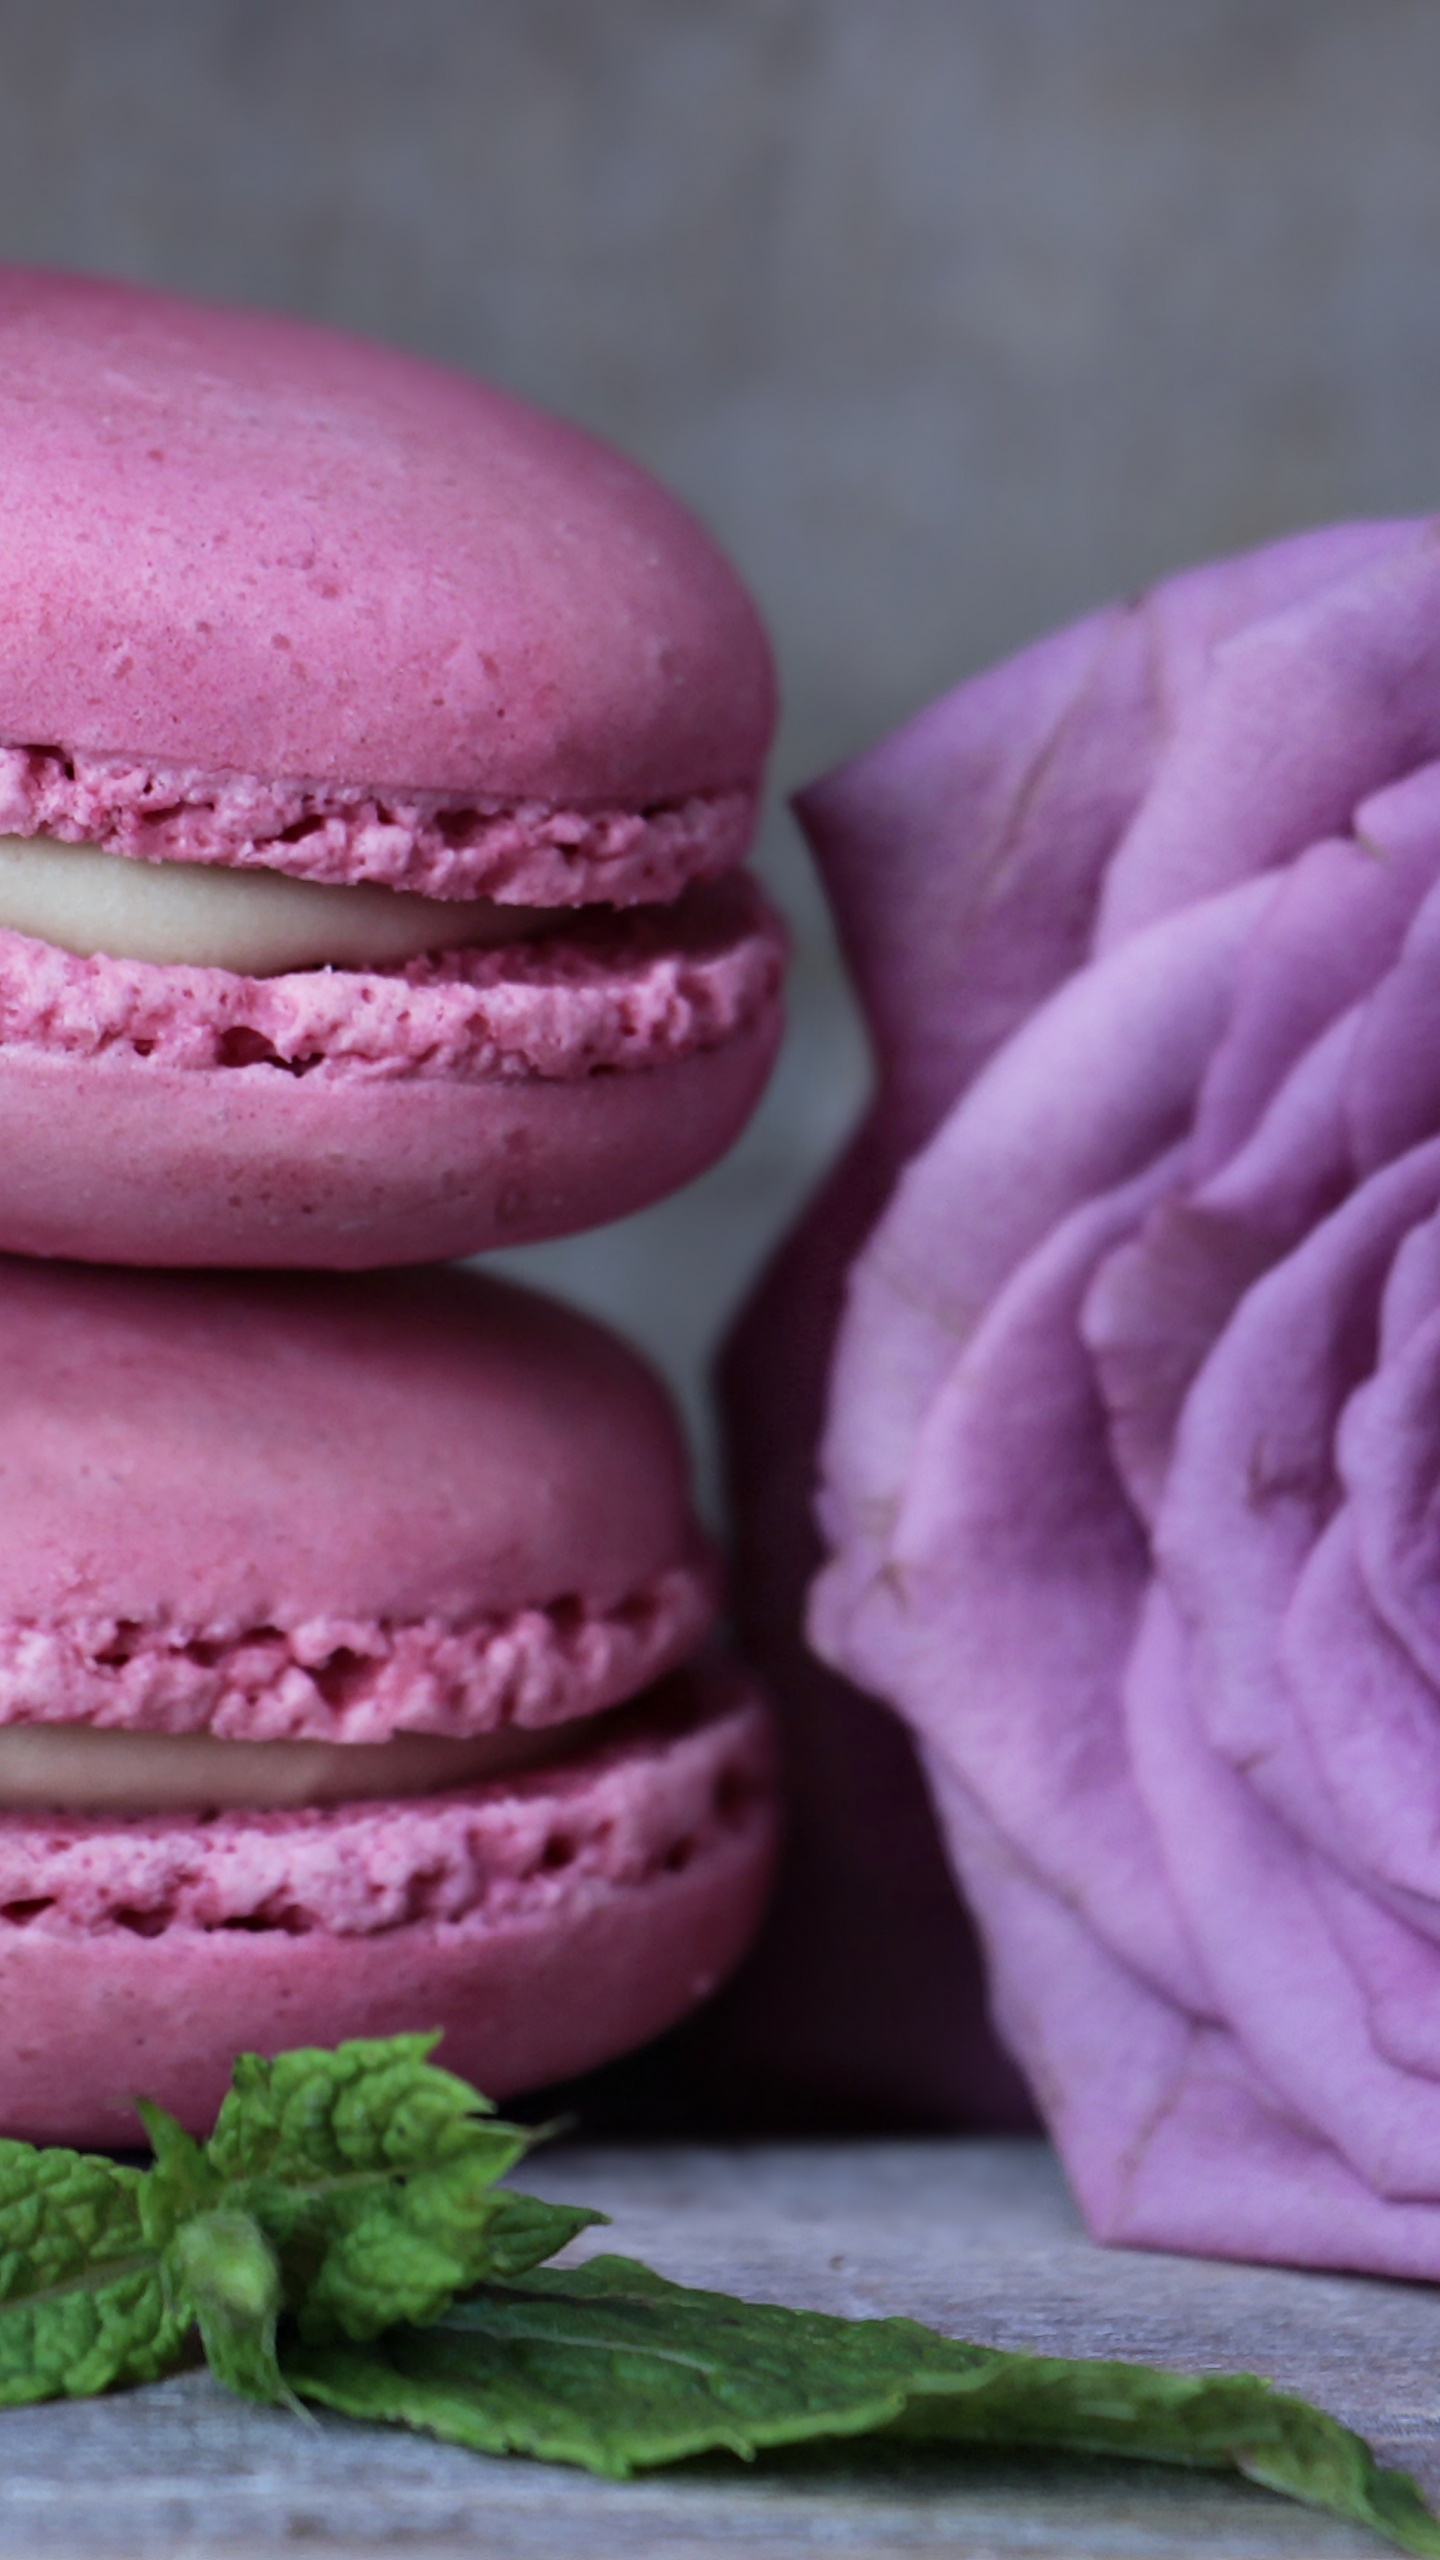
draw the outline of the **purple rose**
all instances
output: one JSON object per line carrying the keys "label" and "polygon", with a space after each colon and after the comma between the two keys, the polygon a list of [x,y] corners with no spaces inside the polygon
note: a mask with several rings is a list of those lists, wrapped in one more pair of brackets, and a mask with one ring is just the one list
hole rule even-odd
{"label": "purple rose", "polygon": [[1048,641],[958,691],[806,798],[803,811],[827,872],[877,1039],[883,1088],[867,1161],[885,1164],[889,1196],[854,1266],[831,1381],[820,1516],[829,1552],[810,1619],[819,1651],[907,1719],[989,1954],[996,2005],[1098,2234],[1132,2242],[1440,2277],[1440,538],[1428,523],[1340,527],[1198,571]]}

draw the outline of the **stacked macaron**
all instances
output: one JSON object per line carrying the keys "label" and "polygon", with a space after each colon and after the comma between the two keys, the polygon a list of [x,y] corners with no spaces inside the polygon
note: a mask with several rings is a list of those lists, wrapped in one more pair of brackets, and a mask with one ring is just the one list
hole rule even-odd
{"label": "stacked macaron", "polygon": [[769,658],[753,609],[705,535],[650,480],[586,438],[464,378],[326,332],[103,284],[0,274],[0,1136],[0,1261],[0,2131],[119,2140],[137,2088],[202,2124],[238,2051],[435,2024],[450,2062],[499,2095],[589,2066],[668,2024],[727,1970],[753,1928],[773,1851],[774,1787],[765,1716],[742,1672],[707,1653],[717,1575],[690,1511],[676,1424],[650,1374],[596,1326],[473,1273],[383,1270],[568,1231],[634,1209],[705,1167],[744,1125],[778,1042],[782,937],[743,862],[773,717]]}

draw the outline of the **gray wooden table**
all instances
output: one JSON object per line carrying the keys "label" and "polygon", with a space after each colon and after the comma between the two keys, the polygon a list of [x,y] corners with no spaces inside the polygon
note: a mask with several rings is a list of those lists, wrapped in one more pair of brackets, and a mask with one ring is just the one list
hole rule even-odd
{"label": "gray wooden table", "polygon": [[[491,2461],[400,2434],[249,2410],[195,2373],[139,2393],[0,2415],[0,2555],[107,2555],[110,2560],[261,2560],[279,2554],[388,2560],[702,2560],[800,2560],[800,2555],[1084,2555],[1084,2560],[1206,2553],[1226,2560],[1378,2553],[1378,2541],[1239,2484],[1117,2463],[1096,2466],[842,2451],[788,2456],[752,2470],[720,2459],[621,2485],[522,2461]],[[1085,2241],[1050,2157],[1038,2143],[937,2141],[713,2148],[560,2148],[531,2164],[528,2184],[611,2212],[616,2228],[590,2245],[626,2248],[678,2279],[860,2316],[899,2312],[996,2344],[1155,2359],[1197,2370],[1248,2366],[1317,2398],[1440,2491],[1440,2291],[1096,2250]]]}

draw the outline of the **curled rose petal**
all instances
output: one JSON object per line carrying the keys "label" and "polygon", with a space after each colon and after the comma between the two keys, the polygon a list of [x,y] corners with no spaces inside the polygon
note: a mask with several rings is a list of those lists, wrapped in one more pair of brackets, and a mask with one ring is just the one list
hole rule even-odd
{"label": "curled rose petal", "polygon": [[936,1806],[981,1917],[999,2022],[1027,2066],[1094,2235],[1114,2242],[1249,2259],[1275,2259],[1433,2279],[1440,2271],[1440,2201],[1382,2198],[1335,2147],[1318,2138],[1277,2099],[1228,2025],[1189,2014],[1162,1998],[1112,1956],[1068,1905],[999,1841],[952,1779],[934,1772]]}
{"label": "curled rose petal", "polygon": [[1353,1518],[1342,1508],[1321,1535],[1300,1574],[1281,1634],[1280,1664],[1297,1723],[1289,1773],[1271,1762],[1266,1793],[1288,1823],[1326,1859],[1378,1896],[1432,1898],[1436,1880],[1440,1783],[1440,1724],[1433,1712],[1433,1690],[1375,1611],[1356,1552]]}
{"label": "curled rose petal", "polygon": [[[990,1297],[1052,1225],[1090,1195],[1141,1168],[1183,1131],[1203,1064],[1225,1020],[1244,939],[1275,894],[1263,878],[1207,902],[1194,923],[1161,924],[1100,965],[1080,972],[1006,1046],[900,1183],[891,1209],[851,1277],[850,1308],[838,1351],[826,1480],[846,1509],[822,1513],[846,1581],[853,1582],[887,1533],[924,1412]],[[861,1392],[846,1392],[847,1363],[861,1365]],[[958,1193],[967,1213],[958,1227],[948,1203]]]}
{"label": "curled rose petal", "polygon": [[[1096,1260],[1173,1172],[1165,1158],[1138,1181],[1075,1212],[1013,1278],[956,1367],[927,1422],[892,1547],[893,1613],[867,1631],[878,1658],[890,1661],[915,1727],[949,1759],[951,1695],[967,1702],[962,1771],[973,1792],[1005,1837],[1046,1836],[1051,1878],[1127,1961],[1186,2000],[1206,1997],[1170,1898],[1113,1706],[1145,1595],[1145,1546],[1109,1462],[1104,1415],[1074,1319]],[[851,1637],[856,1658],[864,1659],[864,1637]]]}
{"label": "curled rose petal", "polygon": [[1440,546],[1432,522],[1313,536],[1315,561],[1333,572],[1276,610],[1250,615],[1213,650],[1200,680],[1179,707],[1152,782],[1107,868],[1097,940],[1105,948],[1161,915],[1172,914],[1235,880],[1290,859],[1345,824],[1357,801],[1440,751]]}
{"label": "curled rose petal", "polygon": [[1315,845],[1290,867],[1242,959],[1233,1011],[1208,1063],[1195,1112],[1191,1176],[1196,1182],[1225,1165],[1247,1138],[1287,1072],[1340,1015],[1369,992],[1398,955],[1406,933],[1440,866],[1439,828],[1420,844],[1392,856],[1346,841]]}

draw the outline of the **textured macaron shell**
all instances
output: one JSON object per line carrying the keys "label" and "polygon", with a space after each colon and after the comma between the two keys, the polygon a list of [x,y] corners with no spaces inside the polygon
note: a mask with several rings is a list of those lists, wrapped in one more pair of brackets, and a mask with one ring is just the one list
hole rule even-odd
{"label": "textured macaron shell", "polygon": [[0,442],[6,477],[0,520],[0,740],[203,772],[632,810],[755,781],[774,719],[770,657],[752,606],[716,548],[688,514],[641,471],[575,429],[445,368],[294,321],[204,306],[120,284],[12,269],[0,271]]}
{"label": "textured macaron shell", "polygon": [[567,1309],[473,1273],[433,1271],[342,1280],[140,1275],[12,1262],[0,1265],[0,1707],[6,1721],[73,1717],[183,1731],[208,1723],[223,1706],[227,1732],[382,1740],[388,1730],[477,1731],[513,1717],[529,1686],[530,1722],[589,1712],[652,1676],[695,1642],[713,1608],[713,1567],[689,1513],[684,1452],[664,1391],[621,1342]]}
{"label": "textured macaron shell", "polygon": [[0,1994],[8,2026],[0,2056],[0,2130],[37,2140],[125,2142],[131,2093],[154,2097],[198,2131],[208,2130],[237,2051],[443,2027],[442,2060],[496,2096],[576,2073],[655,2034],[714,1988],[751,1938],[773,1865],[777,1824],[769,1721],[740,1674],[712,1669],[689,1682],[697,1710],[546,1772],[434,1799],[283,1815],[116,1823],[0,1816]]}

